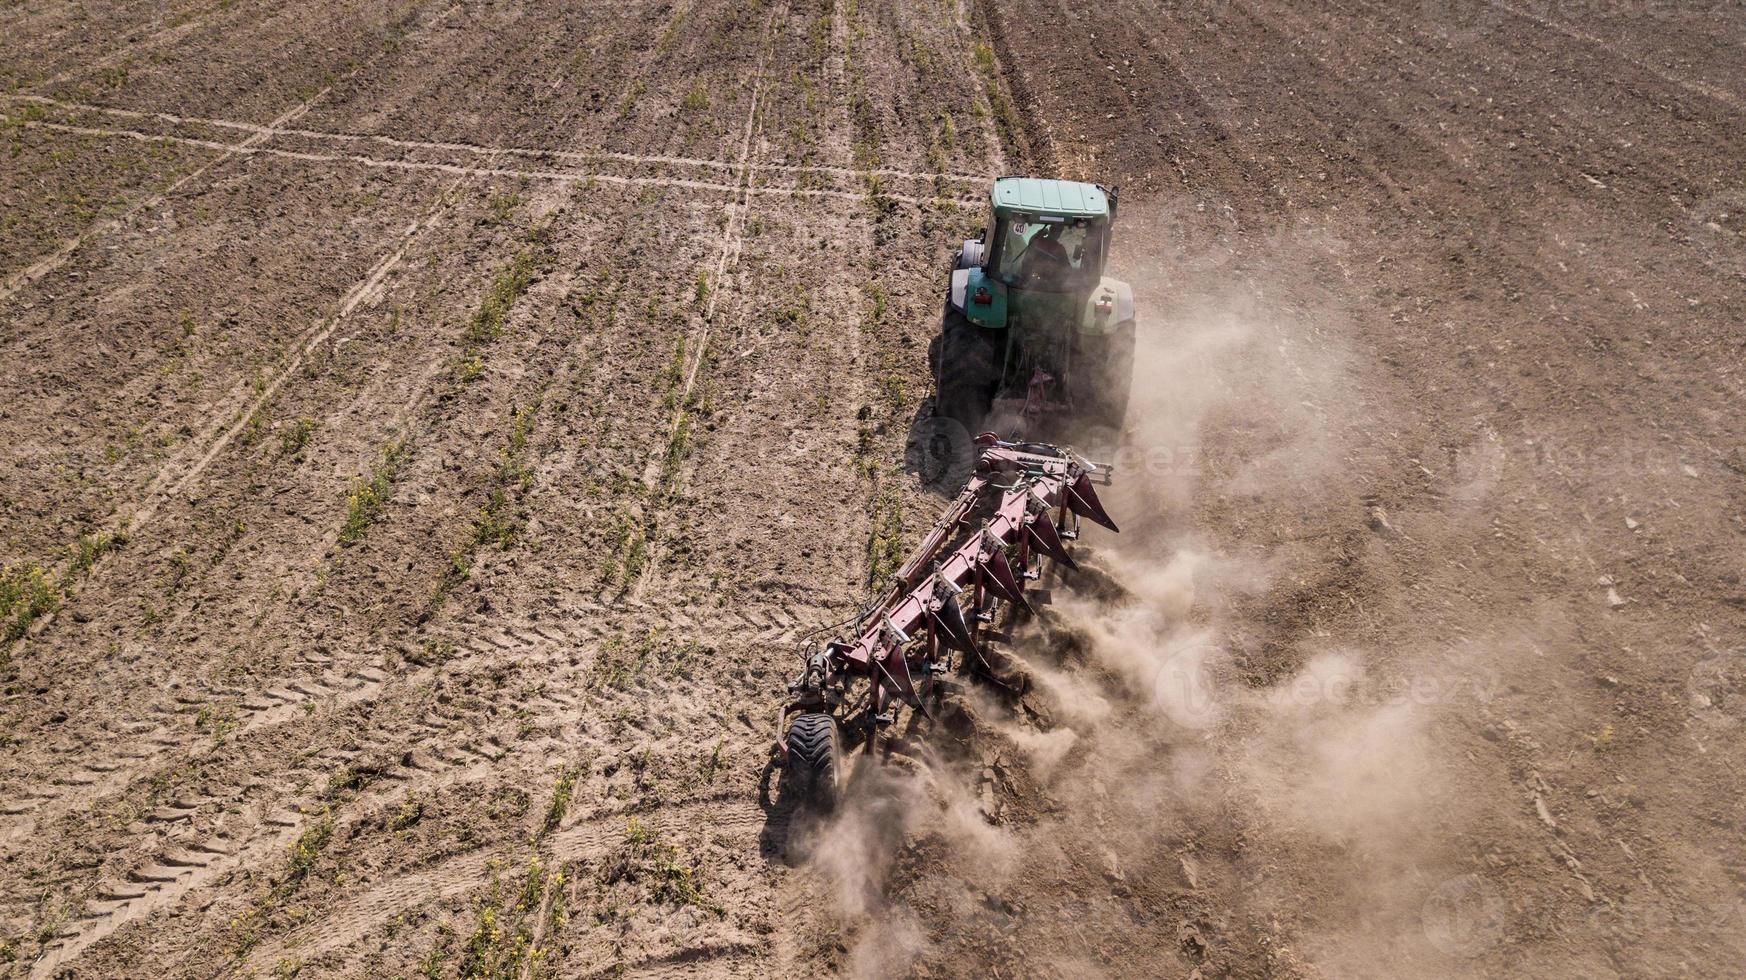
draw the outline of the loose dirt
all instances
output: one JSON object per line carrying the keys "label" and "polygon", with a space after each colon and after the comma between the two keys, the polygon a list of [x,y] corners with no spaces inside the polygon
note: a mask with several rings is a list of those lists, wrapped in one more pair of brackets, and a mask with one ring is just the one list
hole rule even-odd
{"label": "loose dirt", "polygon": [[[0,964],[13,976],[279,975],[1730,976],[1746,955],[1742,568],[1746,113],[1738,6],[1556,3],[1030,3],[231,3],[15,4],[0,12],[0,685]],[[947,255],[980,225],[987,180],[1021,171],[1121,185],[1116,272],[1135,284],[1144,328],[1134,407],[1107,502],[1125,530],[1080,541],[1086,567],[1009,646],[1033,686],[1017,703],[971,686],[964,727],[907,763],[862,773],[839,814],[812,821],[781,806],[768,763],[776,706],[802,636],[853,611],[883,556],[918,539],[944,501],[914,458]]]}

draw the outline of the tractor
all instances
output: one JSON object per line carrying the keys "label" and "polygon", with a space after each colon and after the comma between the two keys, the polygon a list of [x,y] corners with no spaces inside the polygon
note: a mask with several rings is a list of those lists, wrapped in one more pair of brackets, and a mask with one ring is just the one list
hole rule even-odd
{"label": "tractor", "polygon": [[809,633],[799,649],[803,670],[787,687],[788,698],[777,714],[773,752],[783,772],[783,790],[806,806],[830,807],[842,787],[849,751],[894,750],[880,730],[897,723],[899,708],[911,708],[902,742],[940,718],[952,668],[1007,687],[989,654],[1048,591],[1028,587],[1045,576],[1045,564],[1076,567],[1067,545],[1080,537],[1081,519],[1117,531],[1093,487],[1109,481],[1110,469],[1038,436],[1072,428],[1083,434],[1123,426],[1133,368],[1134,304],[1129,285],[1103,276],[1117,196],[1102,185],[1007,176],[992,184],[992,220],[978,239],[964,242],[956,254],[935,359],[936,415],[958,422],[973,436],[974,470],[938,522],[876,598],[847,621]]}
{"label": "tractor", "polygon": [[991,185],[991,219],[977,239],[965,241],[955,255],[935,358],[936,414],[960,423],[972,436],[986,429],[1023,439],[1057,431],[1065,421],[1082,431],[1122,428],[1132,379],[1135,330],[1133,294],[1129,284],[1104,275],[1117,204],[1116,190],[1085,182],[1003,176]]}

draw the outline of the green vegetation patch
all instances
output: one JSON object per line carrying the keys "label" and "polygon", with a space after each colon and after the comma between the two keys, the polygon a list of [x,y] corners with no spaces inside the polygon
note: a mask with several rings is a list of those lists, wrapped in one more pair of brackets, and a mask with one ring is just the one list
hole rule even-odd
{"label": "green vegetation patch", "polygon": [[60,606],[63,598],[61,590],[52,576],[36,563],[26,562],[0,570],[0,650],[7,649],[25,634],[36,620],[57,610]]}
{"label": "green vegetation patch", "polygon": [[406,449],[403,441],[394,441],[384,447],[381,457],[368,474],[355,478],[347,495],[347,513],[339,538],[341,544],[348,545],[360,541],[368,530],[379,518],[393,491],[395,482],[405,461]]}

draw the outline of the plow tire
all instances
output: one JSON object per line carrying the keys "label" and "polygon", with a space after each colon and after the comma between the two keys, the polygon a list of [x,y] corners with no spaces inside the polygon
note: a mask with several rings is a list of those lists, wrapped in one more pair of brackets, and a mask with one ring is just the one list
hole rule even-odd
{"label": "plow tire", "polygon": [[968,320],[964,314],[948,305],[943,318],[936,373],[937,415],[958,421],[972,437],[980,432],[1000,383],[1003,332],[980,327]]}
{"label": "plow tire", "polygon": [[787,735],[787,763],[783,787],[785,796],[790,795],[803,806],[828,809],[835,805],[842,778],[841,747],[837,724],[832,716],[822,713],[805,713],[795,718]]}

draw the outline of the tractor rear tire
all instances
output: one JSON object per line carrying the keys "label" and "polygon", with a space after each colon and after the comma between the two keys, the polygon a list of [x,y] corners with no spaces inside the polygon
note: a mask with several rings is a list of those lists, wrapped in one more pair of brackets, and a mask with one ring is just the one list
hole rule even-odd
{"label": "tractor rear tire", "polygon": [[1130,319],[1117,325],[1108,345],[1105,374],[1107,386],[1104,394],[1102,410],[1103,422],[1120,432],[1125,426],[1133,382],[1136,339],[1136,323]]}
{"label": "tractor rear tire", "polygon": [[840,737],[835,719],[829,714],[813,712],[799,715],[793,722],[787,735],[786,770],[783,783],[783,797],[791,796],[803,807],[828,810],[835,806],[843,778]]}
{"label": "tractor rear tire", "polygon": [[1070,385],[1082,425],[1109,429],[1119,434],[1125,425],[1133,379],[1135,343],[1135,322],[1129,319],[1116,325],[1108,334],[1100,336],[1081,336],[1076,342],[1075,365]]}
{"label": "tractor rear tire", "polygon": [[998,389],[1001,378],[1004,332],[981,327],[968,320],[963,313],[948,305],[944,311],[936,372],[936,414],[958,421],[973,438],[981,431]]}

